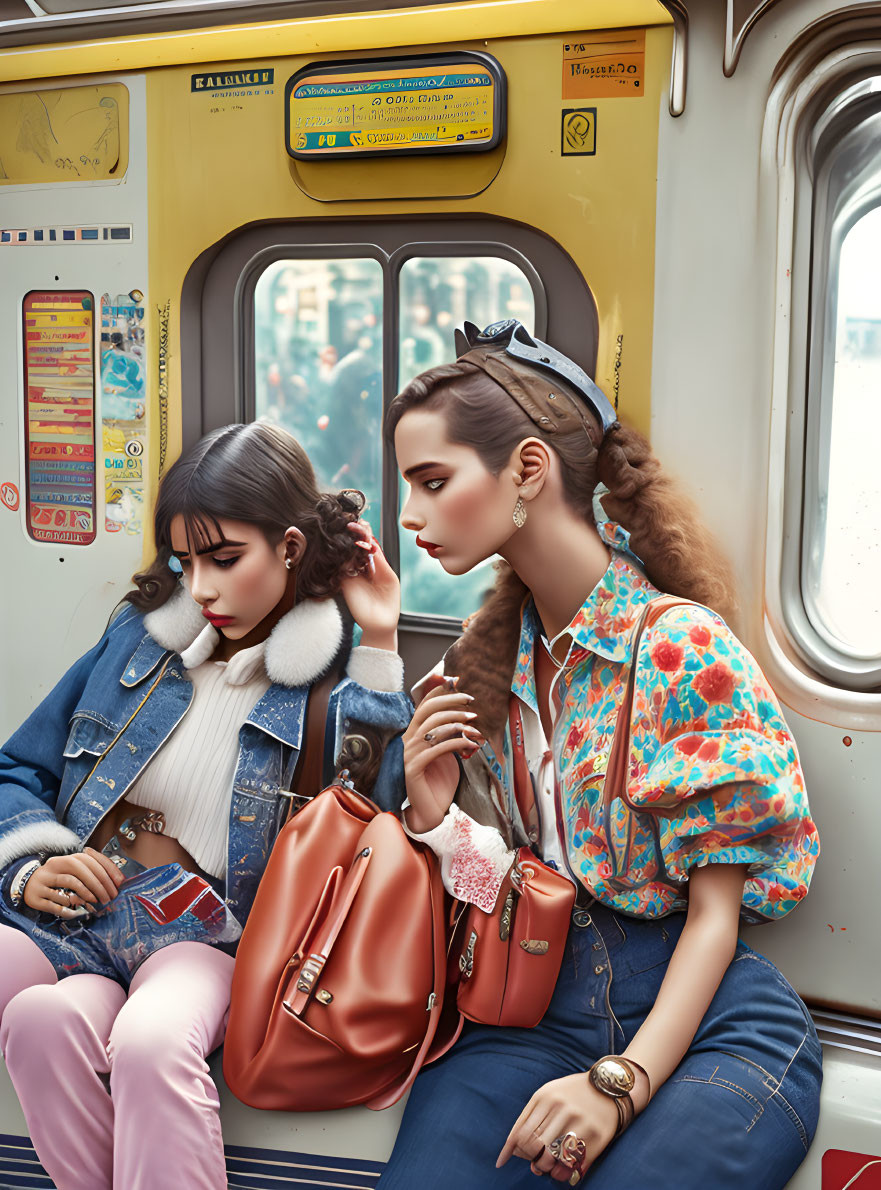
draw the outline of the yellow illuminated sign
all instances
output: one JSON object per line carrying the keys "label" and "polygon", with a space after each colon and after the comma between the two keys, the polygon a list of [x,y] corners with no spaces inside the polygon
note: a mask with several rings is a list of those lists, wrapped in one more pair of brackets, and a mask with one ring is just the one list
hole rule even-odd
{"label": "yellow illuminated sign", "polygon": [[398,154],[487,151],[497,146],[504,132],[505,102],[505,77],[498,63],[487,55],[463,53],[370,62],[349,62],[307,67],[289,79],[286,94],[286,135],[288,152],[295,158],[307,159]]}

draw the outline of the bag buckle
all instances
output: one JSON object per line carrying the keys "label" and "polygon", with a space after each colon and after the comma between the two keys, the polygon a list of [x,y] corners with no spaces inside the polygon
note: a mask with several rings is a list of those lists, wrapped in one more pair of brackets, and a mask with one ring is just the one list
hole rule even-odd
{"label": "bag buckle", "polygon": [[513,918],[516,895],[514,888],[509,890],[500,914],[499,925],[499,936],[501,941],[507,941],[510,935]]}
{"label": "bag buckle", "polygon": [[473,972],[473,966],[474,952],[477,940],[477,933],[472,931],[466,947],[459,959],[459,967],[463,980],[469,979]]}
{"label": "bag buckle", "polygon": [[324,966],[324,960],[320,956],[310,955],[304,962],[298,977],[296,986],[297,990],[308,994],[312,992]]}

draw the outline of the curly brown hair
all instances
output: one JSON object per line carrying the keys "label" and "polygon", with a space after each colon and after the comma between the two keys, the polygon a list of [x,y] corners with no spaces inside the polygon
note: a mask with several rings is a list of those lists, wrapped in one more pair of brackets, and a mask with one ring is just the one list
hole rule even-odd
{"label": "curly brown hair", "polygon": [[[589,411],[594,427],[593,442],[580,426],[570,433],[548,433],[530,419],[494,379],[465,359],[422,372],[399,393],[390,407],[386,425],[390,437],[406,411],[416,408],[439,410],[445,415],[449,441],[474,448],[489,472],[497,477],[520,441],[533,436],[543,441],[560,456],[565,498],[578,513],[593,524],[593,499],[598,482],[609,490],[601,500],[607,514],[630,532],[633,551],[642,560],[648,579],[660,590],[706,604],[726,617],[735,609],[734,584],[730,567],[689,499],[663,470],[644,435],[618,423],[603,436],[600,425]],[[463,688],[476,697],[485,729],[496,730],[504,720],[520,631],[520,610],[529,590],[506,563],[498,563],[494,588],[447,658],[447,671],[460,674]],[[556,377],[553,386],[583,406],[582,398]],[[508,677],[507,685],[498,679],[503,671]],[[497,664],[487,667],[487,658],[494,658]]]}
{"label": "curly brown hair", "polygon": [[271,545],[280,543],[288,526],[297,526],[306,538],[306,549],[297,571],[297,600],[336,596],[344,577],[362,571],[368,564],[366,551],[358,548],[346,526],[361,514],[366,500],[361,492],[321,493],[307,452],[288,431],[267,422],[227,425],[206,435],[174,463],[160,483],[154,517],[155,561],[144,571],[133,576],[137,589],[124,596],[140,611],[148,612],[162,605],[175,592],[179,576],[168,567],[172,552],[171,521],[182,515],[194,540],[221,538],[220,519],[243,521],[260,527]]}

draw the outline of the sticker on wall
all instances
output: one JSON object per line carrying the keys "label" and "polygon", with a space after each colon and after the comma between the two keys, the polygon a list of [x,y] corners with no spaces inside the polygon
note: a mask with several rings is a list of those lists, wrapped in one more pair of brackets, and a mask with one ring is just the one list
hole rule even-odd
{"label": "sticker on wall", "polygon": [[82,226],[45,226],[26,228],[0,229],[0,247],[29,247],[56,246],[62,244],[105,244],[127,242],[133,242],[133,225],[120,225],[90,224]]}
{"label": "sticker on wall", "polygon": [[595,98],[638,97],[644,93],[645,77],[645,29],[596,31],[586,34],[583,41],[562,43],[562,100]]}
{"label": "sticker on wall", "polygon": [[84,291],[31,292],[23,299],[26,467],[27,531],[34,540],[83,546],[95,540],[95,418],[92,293]]}
{"label": "sticker on wall", "polygon": [[590,108],[564,109],[562,113],[561,126],[561,154],[565,156],[596,155],[596,132],[597,112],[595,107]]}
{"label": "sticker on wall", "polygon": [[191,76],[191,93],[204,93],[216,98],[245,98],[274,93],[274,68],[253,67],[229,72],[214,72],[206,74],[195,74]]}
{"label": "sticker on wall", "polygon": [[19,506],[19,492],[17,486],[11,482],[0,483],[0,499],[5,507],[14,512],[18,510]]}
{"label": "sticker on wall", "polygon": [[106,293],[101,300],[101,349],[102,443],[104,462],[105,506],[105,530],[111,533],[139,534],[142,530],[145,439],[146,384],[144,325],[144,294],[137,289],[128,294],[112,297]]}

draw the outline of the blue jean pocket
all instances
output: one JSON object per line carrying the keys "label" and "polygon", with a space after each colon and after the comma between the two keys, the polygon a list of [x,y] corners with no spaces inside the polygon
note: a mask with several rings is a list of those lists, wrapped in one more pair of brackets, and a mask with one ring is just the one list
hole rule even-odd
{"label": "blue jean pocket", "polygon": [[181,941],[192,941],[214,944],[234,942],[241,936],[241,926],[212,885],[201,877],[184,869],[177,863],[146,870],[123,882],[116,897],[92,921],[86,929],[102,943],[120,975],[127,981],[141,963],[155,951]]}

